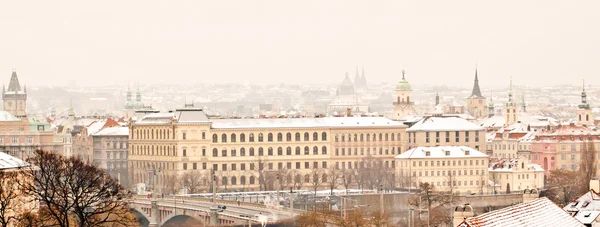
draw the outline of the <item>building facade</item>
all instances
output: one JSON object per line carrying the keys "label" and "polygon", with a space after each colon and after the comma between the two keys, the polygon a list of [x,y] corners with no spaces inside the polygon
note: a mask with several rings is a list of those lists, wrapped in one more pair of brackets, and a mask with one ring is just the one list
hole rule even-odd
{"label": "building facade", "polygon": [[531,163],[529,161],[524,155],[518,158],[506,158],[496,159],[494,158],[490,160],[489,174],[490,184],[494,189],[494,193],[502,193],[508,191],[512,192],[515,191],[522,191],[526,189],[534,189],[541,190],[544,186],[544,171],[540,165]]}
{"label": "building facade", "polygon": [[[167,113],[155,113],[147,115],[129,126],[129,170],[134,184],[143,183],[152,188],[156,187],[155,192],[175,192],[174,181],[187,172],[195,172],[206,177],[212,175],[216,190],[273,190],[276,184],[269,176],[279,176],[279,188],[305,188],[318,183],[326,187],[328,170],[335,169],[348,169],[358,167],[364,159],[379,159],[382,165],[388,165],[391,169],[395,165],[393,157],[406,149],[406,139],[403,135],[406,128],[403,124],[380,117],[299,118],[267,119],[208,119],[201,109],[193,108],[184,108]],[[207,184],[211,182],[202,181]]]}
{"label": "building facade", "polygon": [[92,135],[93,147],[93,162],[98,165],[99,168],[104,169],[115,179],[116,179],[125,187],[130,187],[128,169],[128,138],[129,136],[128,127],[114,126],[104,128]]}
{"label": "building facade", "polygon": [[488,193],[488,156],[472,148],[464,146],[441,146],[437,147],[417,147],[410,150],[395,157],[398,163],[396,170],[397,175],[409,180],[412,188],[418,188],[419,184],[427,182],[434,186],[434,191],[439,191],[450,192],[459,194],[484,193]]}

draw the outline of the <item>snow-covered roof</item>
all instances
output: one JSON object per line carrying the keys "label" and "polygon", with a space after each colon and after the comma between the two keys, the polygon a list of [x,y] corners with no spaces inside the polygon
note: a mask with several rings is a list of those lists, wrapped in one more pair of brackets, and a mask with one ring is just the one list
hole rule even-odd
{"label": "snow-covered roof", "polygon": [[22,120],[16,117],[10,113],[6,111],[0,111],[0,121],[20,121]]}
{"label": "snow-covered roof", "polygon": [[[525,160],[514,159],[490,159],[489,163],[489,167],[490,166],[488,170],[491,172],[515,172],[519,171],[521,172],[526,171],[543,172],[544,170],[541,166],[537,164],[531,163],[525,165],[526,169],[521,169],[519,163],[519,161],[523,161]],[[526,163],[527,163],[527,159],[525,159]]]}
{"label": "snow-covered roof", "polygon": [[488,157],[488,155],[469,147],[465,146],[440,146],[436,147],[417,147],[409,150],[399,155],[395,156],[395,158],[400,159],[410,159],[433,158],[479,158]]}
{"label": "snow-covered roof", "polygon": [[465,119],[459,117],[453,116],[429,116],[420,120],[409,128],[406,132],[425,131],[483,131],[484,128],[473,123]]}
{"label": "snow-covered roof", "polygon": [[87,125],[87,130],[88,136],[93,134],[97,132],[105,125],[106,121],[107,120],[101,120],[91,123],[88,127]]}
{"label": "snow-covered roof", "polygon": [[212,120],[212,128],[218,129],[241,128],[308,128],[331,127],[407,127],[399,122],[382,117],[326,117],[324,118],[286,118],[264,119],[216,119]]}
{"label": "snow-covered roof", "polygon": [[461,223],[458,227],[507,227],[552,226],[557,226],[557,224],[561,226],[584,227],[584,225],[552,202],[548,198],[542,197],[529,202],[519,204],[490,212],[474,217],[468,218]]}
{"label": "snow-covered roof", "polygon": [[580,197],[573,201],[563,208],[566,211],[572,212],[589,211],[600,211],[600,195],[593,190],[589,190],[588,192],[584,194]]}
{"label": "snow-covered roof", "polygon": [[129,128],[127,127],[120,127],[116,126],[114,127],[110,127],[104,128],[97,132],[92,135],[96,136],[128,136],[129,134]]}
{"label": "snow-covered roof", "polygon": [[2,170],[13,169],[21,167],[29,166],[29,164],[20,159],[17,158],[7,154],[3,152],[0,152],[0,170]]}

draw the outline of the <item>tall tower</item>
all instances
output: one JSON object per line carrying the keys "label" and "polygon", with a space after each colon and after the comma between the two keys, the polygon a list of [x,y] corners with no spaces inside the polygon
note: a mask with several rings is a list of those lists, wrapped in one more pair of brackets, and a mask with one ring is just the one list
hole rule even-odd
{"label": "tall tower", "polygon": [[439,104],[439,93],[436,93],[435,102],[435,106],[438,106]]}
{"label": "tall tower", "polygon": [[587,102],[587,96],[585,90],[585,84],[583,80],[583,84],[581,96],[581,102],[578,106],[578,110],[576,111],[577,115],[577,122],[579,125],[583,125],[587,126],[594,125],[594,122],[593,113],[588,103]]}
{"label": "tall tower", "polygon": [[508,126],[513,124],[518,123],[517,114],[517,106],[514,102],[513,100],[512,89],[512,75],[510,79],[509,92],[508,97],[509,99],[505,106],[505,126]]}
{"label": "tall tower", "polygon": [[75,113],[73,107],[72,98],[70,102],[70,107],[68,111],[68,117],[69,121],[74,121],[75,119]]}
{"label": "tall tower", "polygon": [[493,94],[491,90],[490,92],[490,103],[488,105],[488,118],[493,117],[495,114],[495,108],[493,102]]}
{"label": "tall tower", "polygon": [[487,117],[486,100],[486,98],[482,96],[480,88],[478,82],[478,78],[477,67],[475,70],[475,76],[473,88],[471,96],[467,98],[467,109],[468,111],[474,118],[479,119]]}
{"label": "tall tower", "polygon": [[394,116],[391,118],[398,121],[408,115],[415,114],[416,112],[414,108],[414,102],[411,100],[412,92],[411,86],[405,78],[405,72],[406,71],[402,70],[402,79],[397,85],[395,90],[396,96],[395,102],[393,102],[394,108]]}
{"label": "tall tower", "polygon": [[521,109],[523,112],[527,112],[526,107],[525,96],[523,92],[522,96],[521,105]]}
{"label": "tall tower", "polygon": [[19,118],[23,118],[27,117],[26,109],[27,93],[25,85],[22,90],[19,82],[17,74],[15,70],[13,70],[10,81],[9,85],[8,90],[3,89],[4,110]]}

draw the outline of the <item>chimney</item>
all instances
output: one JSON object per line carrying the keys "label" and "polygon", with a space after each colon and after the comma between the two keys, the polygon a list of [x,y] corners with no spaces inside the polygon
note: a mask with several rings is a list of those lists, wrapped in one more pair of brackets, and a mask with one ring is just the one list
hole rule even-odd
{"label": "chimney", "polygon": [[352,112],[351,108],[347,108],[346,112],[346,116],[348,117],[352,116]]}
{"label": "chimney", "polygon": [[458,206],[454,209],[453,226],[458,226],[466,219],[474,216],[473,207],[468,204],[464,204],[466,205],[460,205]]}
{"label": "chimney", "polygon": [[600,181],[598,180],[590,180],[590,190],[594,190],[596,193],[600,192]]}

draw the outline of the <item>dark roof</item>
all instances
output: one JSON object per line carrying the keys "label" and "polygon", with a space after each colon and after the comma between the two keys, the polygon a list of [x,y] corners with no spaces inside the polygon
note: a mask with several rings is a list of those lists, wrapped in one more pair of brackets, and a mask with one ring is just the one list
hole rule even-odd
{"label": "dark roof", "polygon": [[8,92],[14,92],[21,91],[21,89],[19,81],[17,76],[16,71],[13,71],[11,77],[8,89]]}
{"label": "dark roof", "polygon": [[482,96],[481,91],[478,82],[477,68],[475,71],[475,77],[474,84],[471,96],[468,98],[486,98]]}

